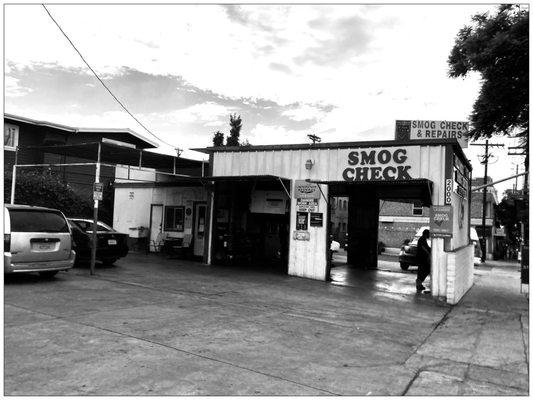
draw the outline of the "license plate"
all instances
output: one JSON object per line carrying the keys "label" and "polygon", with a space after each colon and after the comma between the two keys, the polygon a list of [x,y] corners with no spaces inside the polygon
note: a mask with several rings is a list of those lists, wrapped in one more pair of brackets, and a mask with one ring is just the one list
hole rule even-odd
{"label": "license plate", "polygon": [[116,245],[117,243],[118,242],[114,239],[109,239],[108,241],[108,245]]}
{"label": "license plate", "polygon": [[38,250],[48,250],[52,249],[53,244],[39,244],[38,248],[40,249]]}

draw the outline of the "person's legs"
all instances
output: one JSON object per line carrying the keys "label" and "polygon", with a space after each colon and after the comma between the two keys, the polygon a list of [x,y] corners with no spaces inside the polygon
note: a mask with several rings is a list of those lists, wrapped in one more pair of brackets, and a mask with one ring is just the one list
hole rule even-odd
{"label": "person's legs", "polygon": [[430,266],[427,264],[420,264],[418,268],[417,274],[416,285],[417,291],[421,291],[425,289],[425,288],[422,284],[423,282],[430,273]]}

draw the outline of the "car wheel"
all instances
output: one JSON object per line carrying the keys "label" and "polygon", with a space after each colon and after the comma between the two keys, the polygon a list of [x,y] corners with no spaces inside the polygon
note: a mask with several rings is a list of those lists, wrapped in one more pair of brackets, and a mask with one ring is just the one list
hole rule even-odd
{"label": "car wheel", "polygon": [[44,278],[48,278],[49,279],[54,277],[58,272],[59,271],[41,271],[43,272],[39,272],[39,275]]}
{"label": "car wheel", "polygon": [[103,265],[108,266],[110,266],[114,264],[117,260],[118,259],[106,259],[102,260]]}
{"label": "car wheel", "polygon": [[405,271],[407,271],[409,267],[409,264],[404,262],[401,262],[400,265],[401,269]]}

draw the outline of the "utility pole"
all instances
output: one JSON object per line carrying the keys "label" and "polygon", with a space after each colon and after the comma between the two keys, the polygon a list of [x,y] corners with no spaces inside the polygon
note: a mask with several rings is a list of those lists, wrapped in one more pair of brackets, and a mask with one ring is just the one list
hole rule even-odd
{"label": "utility pole", "polygon": [[[525,202],[527,208],[527,202],[529,190],[528,185],[528,161],[528,157],[527,148],[520,146],[509,147],[508,155],[517,156],[525,156],[524,165],[525,172],[523,188],[521,194],[518,198],[522,201],[526,201]],[[520,219],[520,254],[522,255],[524,247],[527,254],[528,251],[529,243],[529,232],[527,228],[528,222],[528,218],[524,218],[523,215]],[[516,192],[518,195],[518,180],[516,180]],[[524,261],[525,260],[521,259],[522,269],[524,269]],[[518,172],[518,165],[516,165],[517,169]]]}
{"label": "utility pole", "polygon": [[489,144],[489,140],[485,139],[485,144],[470,144],[473,146],[485,146],[485,151],[481,163],[484,164],[484,183],[482,205],[482,239],[481,248],[482,252],[481,257],[481,262],[484,263],[486,259],[486,207],[487,189],[488,165],[489,156],[493,155],[488,153],[489,147],[504,147],[504,144],[497,143]]}

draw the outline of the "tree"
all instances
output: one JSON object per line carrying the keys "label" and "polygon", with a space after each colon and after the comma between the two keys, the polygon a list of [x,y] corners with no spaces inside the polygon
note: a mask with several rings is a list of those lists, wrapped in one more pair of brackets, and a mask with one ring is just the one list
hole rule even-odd
{"label": "tree", "polygon": [[[68,184],[61,181],[57,174],[38,171],[22,171],[17,171],[15,195],[15,204],[22,204],[55,208],[60,210],[68,217],[81,217],[92,218],[93,214],[93,205],[91,199],[86,199],[77,194]],[[4,173],[4,203],[10,203],[11,182],[12,180],[10,171]]]}
{"label": "tree", "polygon": [[239,141],[240,131],[242,127],[242,123],[241,116],[237,116],[237,114],[233,114],[231,115],[230,116],[230,134],[226,141],[226,145],[229,146],[238,146],[240,145]]}
{"label": "tree", "polygon": [[497,13],[492,16],[487,13],[475,15],[472,19],[473,24],[462,28],[458,34],[448,59],[450,78],[465,77],[469,72],[476,71],[481,74],[482,86],[470,117],[472,124],[470,135],[473,139],[490,138],[493,134],[516,135],[520,137],[526,152],[526,166],[528,161],[527,154],[528,149],[529,85],[529,12],[527,6],[506,4],[499,6]]}
{"label": "tree", "polygon": [[218,131],[214,133],[213,140],[213,146],[215,147],[219,147],[224,145],[224,135],[222,132]]}

